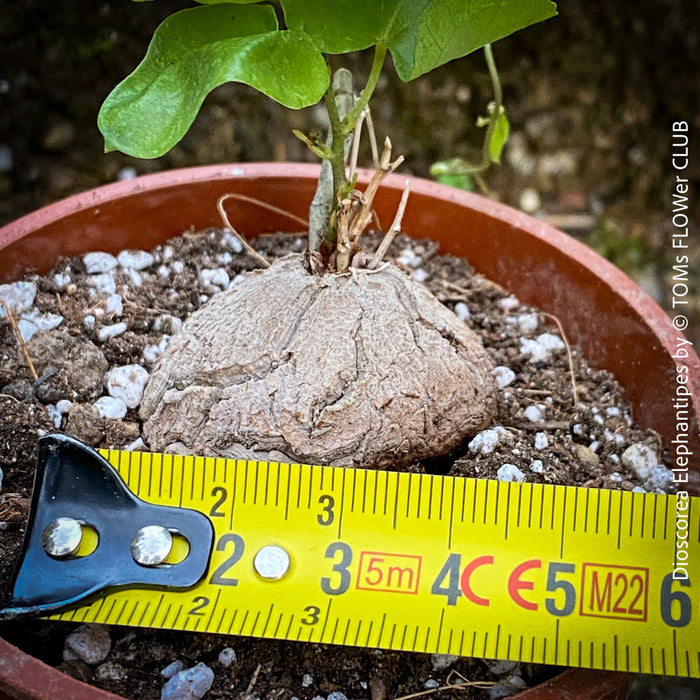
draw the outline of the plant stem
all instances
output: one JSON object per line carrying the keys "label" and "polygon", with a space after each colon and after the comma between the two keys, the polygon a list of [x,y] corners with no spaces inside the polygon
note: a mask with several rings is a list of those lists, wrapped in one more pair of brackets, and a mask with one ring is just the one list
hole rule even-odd
{"label": "plant stem", "polygon": [[324,95],[324,99],[328,114],[331,128],[332,138],[332,142],[330,145],[330,156],[329,160],[332,166],[334,190],[335,195],[344,188],[347,183],[347,179],[345,166],[344,139],[346,135],[342,129],[343,122],[340,117],[332,84],[331,84]]}
{"label": "plant stem", "polygon": [[353,130],[357,121],[367,105],[375,89],[379,79],[387,51],[387,47],[376,44],[372,67],[366,84],[352,110],[346,115],[341,124],[343,136],[345,136]]}
{"label": "plant stem", "polygon": [[502,106],[502,90],[490,43],[484,46],[484,52],[488,69],[492,84],[494,95],[494,108],[490,116],[482,149],[482,162],[479,170],[474,172],[483,172],[488,168],[491,162],[490,157],[490,147],[491,139],[499,117]]}

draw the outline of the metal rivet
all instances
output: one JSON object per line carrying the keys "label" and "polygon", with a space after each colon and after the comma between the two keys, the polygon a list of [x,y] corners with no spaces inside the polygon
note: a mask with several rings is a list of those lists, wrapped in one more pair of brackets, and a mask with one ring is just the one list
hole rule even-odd
{"label": "metal rivet", "polygon": [[288,553],[281,547],[274,545],[268,545],[259,550],[254,559],[254,568],[257,574],[263,578],[269,580],[280,580],[289,570],[291,561]]}
{"label": "metal rivet", "polygon": [[141,528],[136,534],[131,543],[131,553],[134,560],[139,564],[143,566],[152,567],[157,566],[163,562],[171,552],[172,546],[172,536],[170,532],[167,528],[157,525],[150,525]]}
{"label": "metal rivet", "polygon": [[75,519],[67,517],[60,517],[49,524],[44,530],[42,534],[42,545],[46,553],[51,556],[57,558],[65,558],[74,554],[78,549],[82,540],[82,529],[81,522]]}

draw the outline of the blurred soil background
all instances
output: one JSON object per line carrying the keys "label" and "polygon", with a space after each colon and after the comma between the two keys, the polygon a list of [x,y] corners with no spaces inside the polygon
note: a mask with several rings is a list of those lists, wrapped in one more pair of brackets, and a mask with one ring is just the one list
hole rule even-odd
{"label": "blurred soil background", "polygon": [[[676,174],[671,165],[671,124],[682,119],[690,123],[691,165],[682,175],[690,178],[690,218],[697,226],[699,209],[700,151],[700,8],[695,0],[643,0],[635,3],[585,2],[581,0],[561,0],[558,17],[493,45],[504,91],[504,101],[511,123],[511,136],[500,167],[490,170],[484,179],[495,198],[534,215],[578,237],[627,272],[668,311],[670,305],[674,258],[671,195]],[[27,1],[4,4],[0,29],[0,225],[66,196],[122,178],[177,167],[225,162],[269,160],[312,161],[316,158],[291,134],[291,128],[323,132],[320,110],[312,108],[292,113],[243,85],[226,85],[212,92],[191,130],[170,154],[150,162],[115,153],[105,154],[95,118],[105,96],[142,59],[154,28],[167,14],[190,5],[170,0],[137,4],[124,0],[97,1],[87,11],[74,3]],[[373,117],[379,138],[390,133],[396,154],[406,154],[404,171],[427,178],[432,162],[458,156],[478,160],[483,132],[474,123],[492,97],[483,55],[479,52],[407,84],[400,83],[389,65],[374,97]],[[688,337],[700,344],[700,236],[694,227],[691,234],[691,305],[682,310],[691,322]],[[635,697],[699,698],[698,686],[673,688],[646,684]],[[365,76],[371,57],[363,53],[352,58],[350,68]]]}

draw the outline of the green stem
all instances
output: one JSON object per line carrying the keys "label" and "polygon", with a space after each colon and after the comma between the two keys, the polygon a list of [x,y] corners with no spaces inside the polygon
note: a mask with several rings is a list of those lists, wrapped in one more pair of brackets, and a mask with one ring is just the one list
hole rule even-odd
{"label": "green stem", "polygon": [[376,45],[375,50],[372,67],[366,85],[353,108],[341,122],[343,137],[348,135],[354,128],[360,116],[367,105],[375,89],[378,82],[387,52],[387,46]]}
{"label": "green stem", "polygon": [[489,166],[491,162],[490,157],[490,149],[491,139],[499,117],[502,105],[502,90],[498,73],[490,44],[485,44],[484,51],[487,65],[493,88],[495,105],[490,117],[482,149],[482,161],[479,172],[485,171]]}
{"label": "green stem", "polygon": [[[342,121],[340,117],[332,84],[332,82],[324,94],[324,98],[330,122],[332,137],[329,160],[331,164],[333,175],[333,185],[334,193],[337,194],[347,183],[347,179],[345,166],[344,145],[344,135],[342,132]],[[335,201],[332,206],[335,207]]]}

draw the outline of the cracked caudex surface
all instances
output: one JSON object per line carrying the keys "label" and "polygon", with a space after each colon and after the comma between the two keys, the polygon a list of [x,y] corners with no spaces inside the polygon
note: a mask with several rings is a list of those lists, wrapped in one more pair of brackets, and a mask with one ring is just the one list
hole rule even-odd
{"label": "cracked caudex surface", "polygon": [[496,387],[491,362],[478,337],[420,285],[390,263],[378,271],[353,270],[351,274],[315,276],[306,271],[300,254],[280,259],[266,269],[240,275],[228,290],[219,294],[188,319],[154,369],[141,405],[145,436],[151,449],[169,452],[364,467],[395,465],[444,454],[490,423],[496,409]]}

